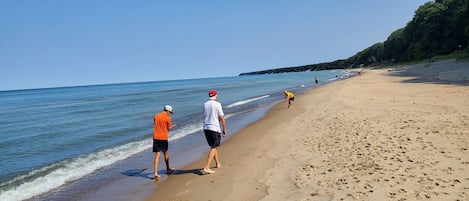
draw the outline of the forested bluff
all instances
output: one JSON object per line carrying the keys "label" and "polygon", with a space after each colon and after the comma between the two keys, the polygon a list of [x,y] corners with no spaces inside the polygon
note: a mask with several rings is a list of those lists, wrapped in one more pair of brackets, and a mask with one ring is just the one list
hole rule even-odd
{"label": "forested bluff", "polygon": [[426,3],[420,6],[415,12],[413,19],[404,27],[395,31],[383,42],[377,43],[367,48],[348,58],[329,62],[290,67],[285,67],[245,73],[238,74],[241,76],[246,75],[311,71],[334,69],[346,69],[367,66],[388,65],[402,62],[417,61],[431,58],[440,55],[444,55],[459,51],[463,51],[469,54],[469,0],[434,0]]}

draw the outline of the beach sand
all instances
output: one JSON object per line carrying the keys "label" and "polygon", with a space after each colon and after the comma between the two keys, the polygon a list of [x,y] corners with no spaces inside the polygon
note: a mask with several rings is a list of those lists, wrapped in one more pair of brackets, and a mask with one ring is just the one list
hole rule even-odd
{"label": "beach sand", "polygon": [[198,160],[179,170],[173,175],[163,175],[168,178],[155,184],[155,191],[145,200],[234,200],[238,201],[263,200],[445,200],[469,200],[469,62],[445,61],[411,66],[401,66],[385,69],[363,69],[361,75],[315,88],[296,97],[292,108],[288,108],[284,102],[273,107],[264,118],[250,125],[225,141],[219,148],[220,159],[223,165],[214,175],[200,175],[205,159]]}

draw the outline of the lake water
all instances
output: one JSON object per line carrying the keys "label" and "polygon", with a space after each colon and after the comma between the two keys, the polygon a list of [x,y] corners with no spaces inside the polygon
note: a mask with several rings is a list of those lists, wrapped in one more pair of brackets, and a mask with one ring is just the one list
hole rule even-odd
{"label": "lake water", "polygon": [[[170,151],[175,147],[183,147],[187,149],[195,149],[195,145],[187,146],[178,145],[179,142],[190,141],[191,135],[202,130],[202,105],[208,98],[207,94],[210,89],[216,89],[227,120],[243,121],[235,117],[254,111],[283,100],[283,91],[288,90],[299,93],[314,86],[314,75],[318,78],[320,84],[324,84],[349,76],[351,72],[340,70],[324,71],[244,76],[133,83],[23,90],[9,91],[0,91],[0,174],[0,200],[25,200],[48,192],[78,180],[96,171],[143,152],[151,152],[152,140],[153,116],[162,110],[165,104],[173,105],[172,121],[178,125],[175,129],[170,131]],[[255,121],[259,117],[247,118],[247,121]],[[148,159],[151,166],[153,161]]]}

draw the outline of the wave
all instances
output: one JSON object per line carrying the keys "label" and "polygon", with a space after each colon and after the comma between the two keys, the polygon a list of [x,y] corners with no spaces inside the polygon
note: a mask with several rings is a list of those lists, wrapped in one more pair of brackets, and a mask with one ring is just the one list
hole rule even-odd
{"label": "wave", "polygon": [[24,175],[21,175],[11,180],[0,184],[0,187],[5,190],[0,191],[0,200],[8,200],[12,201],[29,199],[33,197],[47,192],[63,185],[68,182],[79,179],[99,169],[117,162],[126,159],[135,154],[142,152],[151,147],[151,140],[141,140],[116,147],[107,149],[77,157],[77,158],[65,160],[30,172]]}
{"label": "wave", "polygon": [[240,101],[238,101],[227,106],[225,107],[228,108],[229,108],[245,104],[251,102],[265,98],[270,97],[270,95],[265,95],[261,96],[253,98]]}
{"label": "wave", "polygon": [[171,141],[179,139],[184,137],[188,135],[202,130],[202,122],[199,123],[191,124],[184,126],[180,129],[176,130],[172,135],[170,134],[168,141]]}
{"label": "wave", "polygon": [[[200,122],[188,124],[182,127],[177,129],[174,132],[172,131],[171,130],[170,135],[168,141],[171,141],[179,139],[189,135],[203,130],[203,123],[201,120]],[[246,110],[242,111],[241,111],[233,113],[227,114],[229,113],[225,113],[225,119],[228,119],[232,117],[233,116],[246,112]]]}

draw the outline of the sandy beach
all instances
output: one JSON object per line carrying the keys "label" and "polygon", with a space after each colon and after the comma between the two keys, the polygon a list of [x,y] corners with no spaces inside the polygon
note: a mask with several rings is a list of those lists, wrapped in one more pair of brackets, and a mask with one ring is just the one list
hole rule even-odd
{"label": "sandy beach", "polygon": [[290,108],[283,102],[272,108],[264,118],[250,125],[225,141],[219,149],[220,159],[223,165],[213,175],[201,175],[200,171],[204,163],[205,157],[179,169],[172,175],[163,175],[165,181],[156,181],[157,187],[147,200],[233,200],[240,201],[263,200],[449,200],[469,200],[469,62],[444,61],[410,66],[396,66],[384,69],[363,69],[361,75],[315,88],[295,98],[294,106]]}

